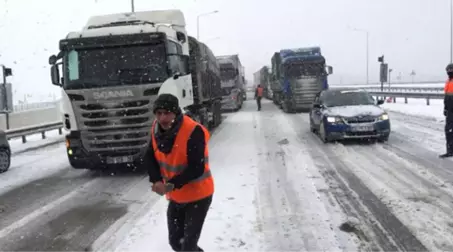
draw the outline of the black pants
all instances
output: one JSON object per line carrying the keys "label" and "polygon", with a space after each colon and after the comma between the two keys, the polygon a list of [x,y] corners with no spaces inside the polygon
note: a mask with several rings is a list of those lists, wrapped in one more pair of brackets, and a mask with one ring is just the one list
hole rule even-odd
{"label": "black pants", "polygon": [[171,201],[168,206],[167,213],[167,222],[169,234],[169,243],[174,251],[203,251],[198,245],[198,241],[200,237],[204,221],[212,201],[212,196],[208,197],[195,202],[181,204]]}
{"label": "black pants", "polygon": [[445,131],[446,145],[447,149],[447,153],[453,153],[453,115],[447,115],[446,118]]}
{"label": "black pants", "polygon": [[258,97],[260,96],[256,97],[257,104],[258,108],[258,110],[261,110],[261,101],[262,97]]}

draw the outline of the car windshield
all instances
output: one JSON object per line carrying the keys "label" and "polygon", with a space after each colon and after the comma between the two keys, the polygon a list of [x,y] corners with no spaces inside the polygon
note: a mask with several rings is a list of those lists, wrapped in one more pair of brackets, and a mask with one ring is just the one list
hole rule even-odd
{"label": "car windshield", "polygon": [[166,60],[166,54],[165,43],[154,45],[146,45],[90,49],[70,50],[65,58],[66,64],[66,73],[69,79],[65,84],[65,89],[73,89],[133,84],[137,84],[163,82],[168,78],[168,72]]}
{"label": "car windshield", "polygon": [[324,105],[328,107],[343,106],[366,105],[375,105],[375,100],[371,95],[366,92],[362,91],[328,91],[323,94],[321,98]]}

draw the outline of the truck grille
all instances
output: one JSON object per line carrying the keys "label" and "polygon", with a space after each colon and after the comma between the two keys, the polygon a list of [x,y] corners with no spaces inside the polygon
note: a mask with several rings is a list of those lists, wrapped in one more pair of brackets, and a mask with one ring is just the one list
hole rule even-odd
{"label": "truck grille", "polygon": [[109,153],[109,156],[121,156],[126,153],[130,155],[138,154],[145,149],[149,142],[150,138],[149,132],[154,116],[152,113],[152,100],[115,101],[106,101],[94,103],[83,103],[77,102],[74,107],[79,115],[79,119],[78,124],[81,131],[82,143],[85,149],[91,152],[98,152],[102,157],[103,153]]}
{"label": "truck grille", "polygon": [[316,78],[309,77],[291,81],[292,82],[292,88],[293,100],[296,105],[301,106],[310,106],[313,102],[316,95],[316,94],[322,90],[322,86],[320,85],[320,81]]}

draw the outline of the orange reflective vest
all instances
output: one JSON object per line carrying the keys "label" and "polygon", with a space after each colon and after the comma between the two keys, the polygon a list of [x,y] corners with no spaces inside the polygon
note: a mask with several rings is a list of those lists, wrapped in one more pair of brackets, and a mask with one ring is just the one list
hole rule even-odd
{"label": "orange reflective vest", "polygon": [[263,88],[262,87],[258,87],[257,90],[257,95],[258,97],[262,97],[263,95]]}
{"label": "orange reflective vest", "polygon": [[453,80],[447,80],[445,84],[444,91],[445,94],[448,95],[453,95]]}
{"label": "orange reflective vest", "polygon": [[151,135],[152,137],[152,145],[154,150],[154,154],[160,167],[160,171],[164,181],[166,182],[183,171],[188,168],[187,149],[187,143],[193,131],[197,125],[200,125],[205,134],[205,140],[206,144],[204,158],[204,174],[198,178],[193,180],[179,189],[176,189],[166,194],[167,199],[180,203],[184,203],[193,202],[208,197],[214,193],[214,183],[209,166],[208,143],[210,135],[207,129],[189,117],[184,115],[181,126],[176,136],[171,152],[168,154],[163,153],[158,149],[155,134],[157,131],[157,124],[156,119],[153,123]]}

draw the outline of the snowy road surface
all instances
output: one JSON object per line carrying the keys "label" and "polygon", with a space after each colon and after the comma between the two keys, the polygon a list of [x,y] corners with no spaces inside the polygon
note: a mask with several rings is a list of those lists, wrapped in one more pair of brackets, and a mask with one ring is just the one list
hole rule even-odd
{"label": "snowy road surface", "polygon": [[[307,114],[285,114],[268,101],[263,99],[263,109],[258,113],[253,100],[248,100],[240,112],[230,113],[210,140],[210,162],[215,181],[216,191],[199,245],[207,251],[419,251],[453,250],[453,163],[449,160],[439,160],[436,155],[444,150],[443,127],[441,123],[395,113],[391,114],[393,132],[387,144],[349,143],[324,144],[310,132]],[[166,200],[152,193],[145,174],[136,172],[118,172],[114,174],[69,169],[63,144],[52,144],[43,149],[34,149],[16,154],[10,171],[0,175],[0,248],[6,251],[45,250],[100,251],[171,251],[167,241],[166,216]]]}

